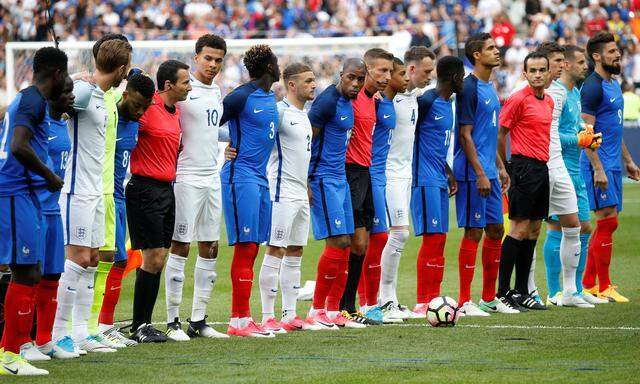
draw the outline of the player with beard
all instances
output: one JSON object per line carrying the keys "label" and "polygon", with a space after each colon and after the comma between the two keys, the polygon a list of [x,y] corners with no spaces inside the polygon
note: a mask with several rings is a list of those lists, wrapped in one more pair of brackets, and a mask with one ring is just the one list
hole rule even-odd
{"label": "player with beard", "polygon": [[[347,282],[340,303],[340,309],[358,323],[381,324],[382,314],[378,313],[378,319],[367,319],[356,307],[356,295],[362,272],[364,258],[368,242],[381,250],[386,242],[386,233],[374,235],[370,240],[369,235],[373,222],[374,211],[370,172],[369,170],[372,160],[372,137],[374,126],[376,122],[375,93],[384,91],[390,79],[393,68],[393,55],[381,48],[373,48],[365,52],[364,59],[367,70],[365,83],[357,97],[353,102],[354,123],[349,140],[346,156],[346,173],[350,188],[355,232],[351,239]],[[372,273],[365,269],[364,274]]]}
{"label": "player with beard", "polygon": [[[500,56],[496,43],[488,33],[480,33],[470,37],[465,46],[465,55],[474,66],[473,72],[465,78],[463,90],[457,97],[457,109],[459,132],[454,155],[453,170],[459,189],[456,195],[456,208],[458,227],[465,228],[458,255],[460,289],[458,301],[462,312],[468,316],[487,316],[489,312],[516,313],[516,311],[500,303],[495,296],[495,289],[498,273],[502,239],[504,233],[502,205],[502,193],[509,187],[509,179],[501,159],[496,156],[498,125],[500,110],[500,102],[495,88],[490,80],[493,69],[500,65]],[[482,247],[483,285],[480,308],[471,301],[471,285],[475,269],[478,244],[485,233]],[[424,305],[419,312],[427,311]]]}
{"label": "player with beard", "polygon": [[621,73],[621,54],[612,34],[605,32],[601,32],[591,38],[587,44],[587,54],[595,66],[594,72],[585,79],[581,92],[582,117],[585,123],[592,125],[595,133],[602,133],[604,140],[598,151],[586,150],[581,154],[580,163],[581,173],[587,186],[590,205],[596,216],[596,227],[590,241],[586,268],[583,280],[584,288],[592,294],[613,302],[626,303],[628,299],[617,292],[616,286],[612,284],[609,273],[613,244],[613,234],[618,226],[618,216],[622,209],[622,164],[631,180],[640,180],[640,170],[634,161],[623,140],[623,98],[619,83],[613,76]]}
{"label": "player with beard", "polygon": [[388,212],[388,224],[390,228],[387,242],[382,252],[381,263],[380,304],[387,309],[383,312],[383,322],[396,319],[423,318],[425,314],[415,313],[405,306],[399,303],[396,292],[398,267],[405,244],[409,237],[409,209],[411,194],[412,165],[413,151],[406,150],[414,145],[416,122],[418,110],[417,99],[423,93],[423,89],[429,84],[435,68],[436,55],[424,46],[413,46],[404,54],[404,61],[409,79],[407,91],[398,93],[394,99],[394,108],[396,116],[396,125],[391,136],[389,152],[387,157],[385,174],[387,179],[385,195],[385,201]]}
{"label": "player with beard", "polygon": [[128,346],[138,344],[133,340],[126,337],[114,326],[114,312],[120,296],[122,281],[127,263],[126,242],[126,206],[124,190],[124,183],[129,166],[132,151],[137,144],[139,120],[151,104],[155,88],[153,81],[148,75],[137,68],[133,68],[129,73],[125,90],[121,93],[116,94],[117,107],[118,111],[117,132],[114,160],[114,191],[115,213],[115,245],[114,264],[110,269],[105,281],[105,293],[102,301],[98,319],[98,330],[106,336]]}
{"label": "player with beard", "polygon": [[37,50],[33,59],[33,84],[19,92],[6,111],[0,135],[0,211],[0,264],[9,265],[12,277],[4,302],[4,330],[1,344],[3,353],[0,368],[0,375],[47,375],[48,371],[34,367],[21,356],[20,346],[30,339],[30,332],[35,310],[38,285],[41,278],[41,266],[44,261],[43,248],[40,243],[45,239],[41,229],[41,209],[36,194],[36,188],[45,188],[51,192],[59,191],[63,185],[62,179],[46,166],[49,128],[43,123],[47,118],[48,100],[53,101],[61,97],[67,77],[67,55],[57,48],[48,47]]}

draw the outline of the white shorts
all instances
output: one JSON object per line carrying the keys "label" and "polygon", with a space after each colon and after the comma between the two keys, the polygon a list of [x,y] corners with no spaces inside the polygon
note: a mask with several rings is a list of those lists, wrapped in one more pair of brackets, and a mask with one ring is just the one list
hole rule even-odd
{"label": "white shorts", "polygon": [[177,182],[174,184],[175,206],[175,222],[174,227],[173,240],[178,242],[189,243],[193,241],[218,241],[220,236],[221,206],[221,191],[220,186],[205,186],[207,187],[196,186],[183,182]]}
{"label": "white shorts", "polygon": [[272,202],[272,215],[269,245],[277,247],[298,246],[306,246],[308,240],[310,224],[310,210],[308,200],[282,201]]}
{"label": "white shorts", "polygon": [[98,248],[105,245],[105,211],[103,195],[95,196],[62,193],[59,200],[64,230],[64,239],[65,245],[73,245],[94,248]]}
{"label": "white shorts", "polygon": [[549,170],[549,216],[554,215],[565,215],[579,212],[578,211],[577,196],[570,176],[565,167],[556,167]]}
{"label": "white shorts", "polygon": [[409,226],[409,221],[410,211],[409,209],[411,197],[411,179],[388,179],[386,186],[386,201],[389,227],[400,226]]}

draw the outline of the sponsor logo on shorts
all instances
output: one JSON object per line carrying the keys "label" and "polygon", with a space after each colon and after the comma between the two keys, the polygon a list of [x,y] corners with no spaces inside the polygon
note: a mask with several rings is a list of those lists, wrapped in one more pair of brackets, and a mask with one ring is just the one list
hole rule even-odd
{"label": "sponsor logo on shorts", "polygon": [[87,234],[87,229],[84,227],[76,227],[75,234],[76,238],[80,240],[82,240],[86,238]]}
{"label": "sponsor logo on shorts", "polygon": [[342,224],[341,220],[337,219],[336,220],[335,218],[334,223],[337,228],[339,228],[343,225]]}
{"label": "sponsor logo on shorts", "polygon": [[188,224],[186,223],[178,223],[177,226],[177,232],[178,234],[183,236],[187,234],[188,228]]}
{"label": "sponsor logo on shorts", "polygon": [[279,227],[274,229],[274,238],[279,241],[284,239],[285,235],[285,231],[286,232],[284,228]]}

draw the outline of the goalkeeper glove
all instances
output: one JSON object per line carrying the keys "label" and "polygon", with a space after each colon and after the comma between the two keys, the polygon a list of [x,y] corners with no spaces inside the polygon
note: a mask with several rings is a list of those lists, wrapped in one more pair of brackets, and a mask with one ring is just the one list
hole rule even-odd
{"label": "goalkeeper glove", "polygon": [[578,140],[578,146],[585,148],[594,149],[599,148],[602,142],[602,133],[595,133],[587,128],[585,130],[581,131],[577,134]]}

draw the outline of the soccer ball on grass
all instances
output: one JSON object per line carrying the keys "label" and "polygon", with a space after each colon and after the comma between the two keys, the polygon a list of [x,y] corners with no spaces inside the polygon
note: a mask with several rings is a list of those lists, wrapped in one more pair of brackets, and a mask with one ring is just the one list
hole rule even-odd
{"label": "soccer ball on grass", "polygon": [[444,296],[438,297],[431,300],[428,306],[427,315],[427,320],[430,325],[434,327],[451,327],[455,325],[459,317],[458,304],[454,299]]}

